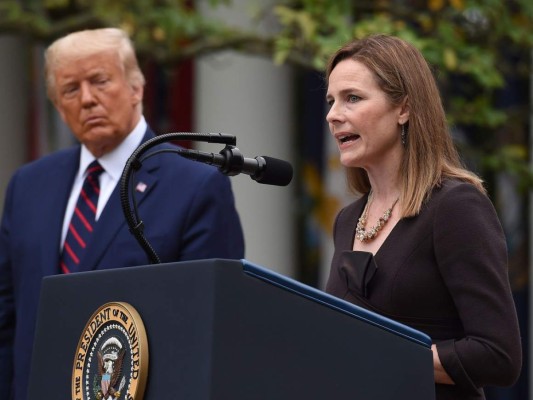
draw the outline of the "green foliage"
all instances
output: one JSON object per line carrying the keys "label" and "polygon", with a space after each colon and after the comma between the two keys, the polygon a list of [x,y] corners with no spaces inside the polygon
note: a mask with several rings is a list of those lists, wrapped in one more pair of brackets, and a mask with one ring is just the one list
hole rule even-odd
{"label": "green foliage", "polygon": [[482,166],[485,170],[495,172],[505,171],[509,175],[515,177],[518,184],[518,190],[523,193],[525,193],[533,187],[533,176],[527,160],[528,153],[525,146],[517,144],[513,144],[502,147],[498,152],[490,154],[485,154],[480,158],[483,162]]}
{"label": "green foliage", "polygon": [[482,127],[487,130],[495,129],[505,123],[507,117],[504,111],[493,108],[490,97],[483,95],[467,98],[455,96],[449,102],[449,122],[454,125],[458,125]]}
{"label": "green foliage", "polygon": [[[130,33],[141,57],[172,65],[185,59],[208,53],[229,49],[270,58],[276,65],[287,64],[322,71],[327,57],[348,40],[374,33],[385,33],[400,36],[416,45],[435,68],[451,123],[486,132],[484,147],[493,153],[483,155],[488,166],[514,169],[520,162],[528,172],[527,159],[498,155],[505,149],[518,144],[497,138],[494,132],[509,122],[506,110],[497,105],[499,92],[505,85],[505,77],[511,76],[526,81],[531,70],[530,50],[533,46],[533,2],[529,0],[416,0],[412,1],[376,0],[279,0],[266,5],[260,0],[251,6],[254,10],[254,27],[266,21],[270,31],[235,28],[218,19],[205,17],[198,10],[205,6],[215,9],[232,5],[232,0],[202,0],[196,9],[191,6],[192,0],[1,0],[0,5],[0,32],[20,33],[35,41],[48,42],[73,30],[106,26],[120,26]],[[528,106],[524,103],[514,117],[527,121]]]}

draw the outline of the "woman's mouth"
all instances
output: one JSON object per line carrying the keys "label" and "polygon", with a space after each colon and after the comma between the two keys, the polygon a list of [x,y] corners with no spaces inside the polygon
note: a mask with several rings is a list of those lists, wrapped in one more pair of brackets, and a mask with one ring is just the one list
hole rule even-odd
{"label": "woman's mouth", "polygon": [[360,136],[356,134],[352,134],[348,135],[343,135],[338,137],[339,142],[342,144],[354,141],[358,139],[359,139]]}

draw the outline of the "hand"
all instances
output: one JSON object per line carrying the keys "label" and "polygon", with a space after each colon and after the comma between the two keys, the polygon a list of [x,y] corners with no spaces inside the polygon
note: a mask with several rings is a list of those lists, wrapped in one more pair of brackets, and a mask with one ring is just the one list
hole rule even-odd
{"label": "hand", "polygon": [[437,349],[434,343],[431,348],[433,355],[434,378],[436,383],[454,385],[455,383],[448,374],[445,370],[440,361]]}

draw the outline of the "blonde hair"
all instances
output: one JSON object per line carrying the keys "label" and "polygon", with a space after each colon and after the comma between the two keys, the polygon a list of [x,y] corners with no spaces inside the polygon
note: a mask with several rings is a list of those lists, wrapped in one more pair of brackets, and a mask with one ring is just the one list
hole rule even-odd
{"label": "blonde hair", "polygon": [[[428,64],[420,52],[411,44],[399,38],[386,35],[372,35],[360,40],[353,41],[343,46],[330,58],[326,70],[327,79],[338,63],[346,59],[351,59],[362,63],[373,73],[379,86],[385,93],[392,104],[399,105],[406,99],[409,109],[409,119],[405,126],[407,133],[407,141],[399,172],[401,183],[400,203],[402,207],[401,212],[402,217],[416,216],[420,211],[423,204],[429,197],[434,187],[440,186],[444,178],[454,178],[471,183],[481,191],[485,192],[482,181],[478,176],[463,167],[449,131],[439,91]],[[370,183],[366,171],[361,168],[347,168],[347,177],[349,188],[358,193],[369,193]]]}
{"label": "blonde hair", "polygon": [[103,28],[101,29],[85,30],[72,33],[58,39],[49,46],[45,53],[45,75],[47,92],[50,99],[55,102],[55,83],[54,71],[63,63],[95,54],[108,51],[113,51],[117,53],[127,80],[130,85],[134,87],[142,87],[145,83],[145,78],[138,64],[133,45],[126,32],[117,28]]}

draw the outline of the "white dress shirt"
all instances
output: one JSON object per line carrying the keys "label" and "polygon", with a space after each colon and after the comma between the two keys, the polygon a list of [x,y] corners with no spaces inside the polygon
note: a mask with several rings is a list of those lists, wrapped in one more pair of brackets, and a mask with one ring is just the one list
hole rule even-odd
{"label": "white dress shirt", "polygon": [[[147,123],[142,115],[139,122],[130,134],[112,151],[97,159],[104,170],[99,179],[100,185],[100,193],[97,206],[96,221],[99,218],[108,200],[120,179],[125,165],[130,156],[141,143],[147,128]],[[62,248],[68,229],[69,224],[77,202],[82,186],[87,174],[86,170],[89,164],[96,159],[83,144],[81,148],[79,169],[74,180],[64,217],[61,242],[61,248]]]}

